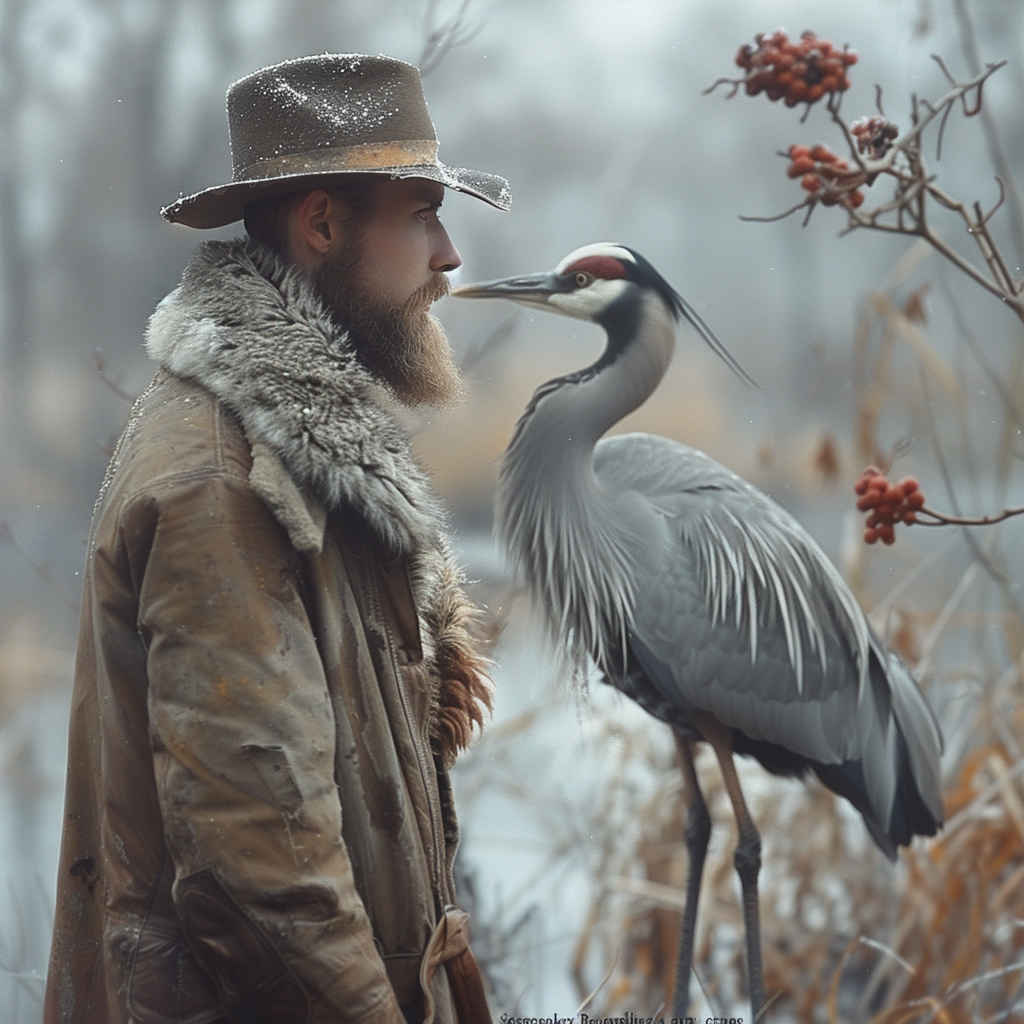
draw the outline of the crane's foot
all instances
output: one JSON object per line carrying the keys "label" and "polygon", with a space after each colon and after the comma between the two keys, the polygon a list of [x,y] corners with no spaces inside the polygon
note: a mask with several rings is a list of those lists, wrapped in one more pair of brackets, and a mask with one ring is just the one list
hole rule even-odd
{"label": "crane's foot", "polygon": [[758,1020],[758,1014],[765,1003],[757,883],[761,862],[761,839],[752,823],[748,818],[747,828],[740,824],[740,838],[734,854],[734,864],[740,880],[747,951],[748,984],[754,1023]]}

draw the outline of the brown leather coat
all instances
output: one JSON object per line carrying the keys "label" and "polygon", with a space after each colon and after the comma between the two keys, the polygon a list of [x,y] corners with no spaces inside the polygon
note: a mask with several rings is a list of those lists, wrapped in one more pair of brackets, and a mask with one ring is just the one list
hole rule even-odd
{"label": "brown leather coat", "polygon": [[[347,436],[339,441],[331,378],[344,337],[320,340],[304,364],[250,308],[239,327],[238,305],[273,306],[273,316],[313,300],[284,268],[240,245],[218,243],[205,249],[151,324],[150,347],[166,366],[139,401],[112,461],[95,513],[90,539],[71,721],[65,827],[46,1009],[47,1024],[210,1024],[216,1022],[400,1022],[404,1019],[456,1020],[444,969],[433,970],[456,950],[465,932],[444,909],[455,901],[451,867],[458,837],[446,767],[486,703],[481,661],[472,654],[464,628],[470,614],[424,482],[356,366],[345,365]],[[276,388],[261,356],[305,369],[309,384],[267,406],[258,387]],[[330,484],[330,472],[357,456],[364,493]],[[320,474],[316,479],[281,438],[290,431]],[[208,368],[223,356],[235,373],[231,391]],[[315,402],[325,427],[296,411]],[[289,324],[314,320],[306,310]]]}

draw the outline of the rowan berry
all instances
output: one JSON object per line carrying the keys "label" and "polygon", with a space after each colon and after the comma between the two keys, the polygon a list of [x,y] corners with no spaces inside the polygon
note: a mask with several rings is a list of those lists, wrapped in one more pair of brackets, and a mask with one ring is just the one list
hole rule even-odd
{"label": "rowan berry", "polygon": [[908,477],[896,484],[890,483],[884,474],[875,466],[869,466],[863,472],[853,488],[858,497],[856,506],[859,511],[868,513],[864,537],[865,543],[872,544],[879,540],[888,545],[895,542],[895,526],[900,523],[911,525],[917,521],[916,513],[922,509],[925,503],[925,498],[916,479]]}
{"label": "rowan berry", "polygon": [[857,141],[858,151],[866,154],[873,159],[880,159],[888,152],[899,133],[897,126],[884,117],[880,116],[860,118],[851,125],[851,132]]}
{"label": "rowan berry", "polygon": [[[812,147],[796,144],[791,145],[787,154],[791,160],[786,174],[792,178],[800,178],[801,187],[811,193],[826,206],[842,205],[851,210],[860,206],[864,201],[864,196],[857,186],[863,183],[864,175],[858,170],[851,171],[849,163],[820,142]],[[824,194],[817,195],[824,187]]]}
{"label": "rowan berry", "polygon": [[740,47],[735,56],[735,62],[746,74],[743,84],[748,95],[756,95],[763,92],[772,100],[784,99],[788,107],[803,102],[811,104],[830,94],[844,91],[850,86],[846,71],[856,60],[856,55],[846,50],[837,50],[832,41],[820,39],[811,31],[803,32],[798,42],[790,40],[785,31],[757,34],[754,45],[746,44]]}

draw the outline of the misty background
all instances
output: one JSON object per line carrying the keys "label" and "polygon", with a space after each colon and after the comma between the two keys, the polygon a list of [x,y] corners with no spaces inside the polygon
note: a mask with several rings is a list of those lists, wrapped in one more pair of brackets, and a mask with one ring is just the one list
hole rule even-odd
{"label": "misty background", "polygon": [[[591,241],[616,240],[640,250],[701,314],[761,387],[749,390],[687,330],[658,395],[621,426],[666,433],[703,449],[756,483],[797,514],[857,586],[866,607],[884,606],[879,628],[933,620],[976,557],[976,542],[950,531],[903,530],[894,548],[864,548],[850,488],[867,460],[858,438],[858,378],[878,327],[872,294],[901,304],[917,292],[924,306],[929,359],[905,344],[893,349],[889,397],[877,414],[877,436],[887,446],[903,445],[896,475],[916,474],[934,506],[980,513],[1023,503],[1018,441],[993,390],[992,375],[1021,395],[1021,326],[998,302],[907,238],[862,231],[840,238],[846,216],[837,208],[766,224],[739,219],[781,213],[803,197],[780,154],[796,141],[843,145],[824,110],[797,111],[707,86],[737,72],[733,54],[759,31],[809,29],[860,54],[842,110],[847,120],[875,112],[877,82],[888,117],[906,126],[911,93],[936,98],[948,89],[933,52],[963,79],[970,69],[953,0],[585,0],[0,0],[0,887],[0,1018],[37,1021],[48,947],[61,818],[65,741],[82,563],[93,500],[130,405],[155,372],[142,347],[146,320],[203,237],[233,237],[241,225],[204,233],[160,220],[161,205],[231,178],[223,95],[232,81],[266,64],[317,52],[382,52],[425,66],[424,85],[445,163],[503,174],[513,185],[513,209],[506,215],[457,192],[448,194],[441,215],[465,262],[452,284],[552,268],[570,250]],[[505,1006],[570,1014],[578,1004],[571,962],[591,899],[595,814],[610,765],[624,749],[606,716],[658,735],[662,728],[607,693],[575,698],[565,689],[490,540],[490,509],[499,458],[519,412],[540,382],[597,358],[603,341],[599,328],[502,305],[445,300],[436,308],[467,368],[470,396],[464,406],[424,421],[415,446],[448,503],[475,593],[506,627],[494,648],[498,703],[493,725],[457,771],[464,839],[461,863]],[[1007,59],[983,96],[1016,170],[1024,158],[1024,6],[1017,0],[977,0],[971,5],[982,60]],[[947,191],[988,208],[1000,197],[979,121],[955,112],[945,129],[941,162],[927,152]],[[985,664],[998,676],[1017,657],[991,619],[937,636],[927,652],[931,668]],[[967,691],[932,693],[950,738]],[[992,227],[1018,275],[1023,256],[999,214]],[[995,541],[1012,568],[1022,528],[1011,521]],[[953,216],[940,227],[949,242],[973,258],[972,243]],[[640,771],[628,791],[639,802],[653,782]],[[984,353],[984,366],[963,342],[965,322]],[[946,756],[954,764],[971,742],[955,737]],[[583,957],[581,970],[595,987],[604,974]],[[1005,593],[1018,597],[1017,573]]]}

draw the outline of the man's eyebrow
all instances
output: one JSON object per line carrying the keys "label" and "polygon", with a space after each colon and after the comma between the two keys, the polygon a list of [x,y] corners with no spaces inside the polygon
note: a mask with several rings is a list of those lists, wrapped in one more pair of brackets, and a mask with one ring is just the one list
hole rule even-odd
{"label": "man's eyebrow", "polygon": [[437,208],[442,205],[444,197],[444,187],[439,191],[428,185],[423,185],[416,190],[415,197],[417,201],[428,203]]}

